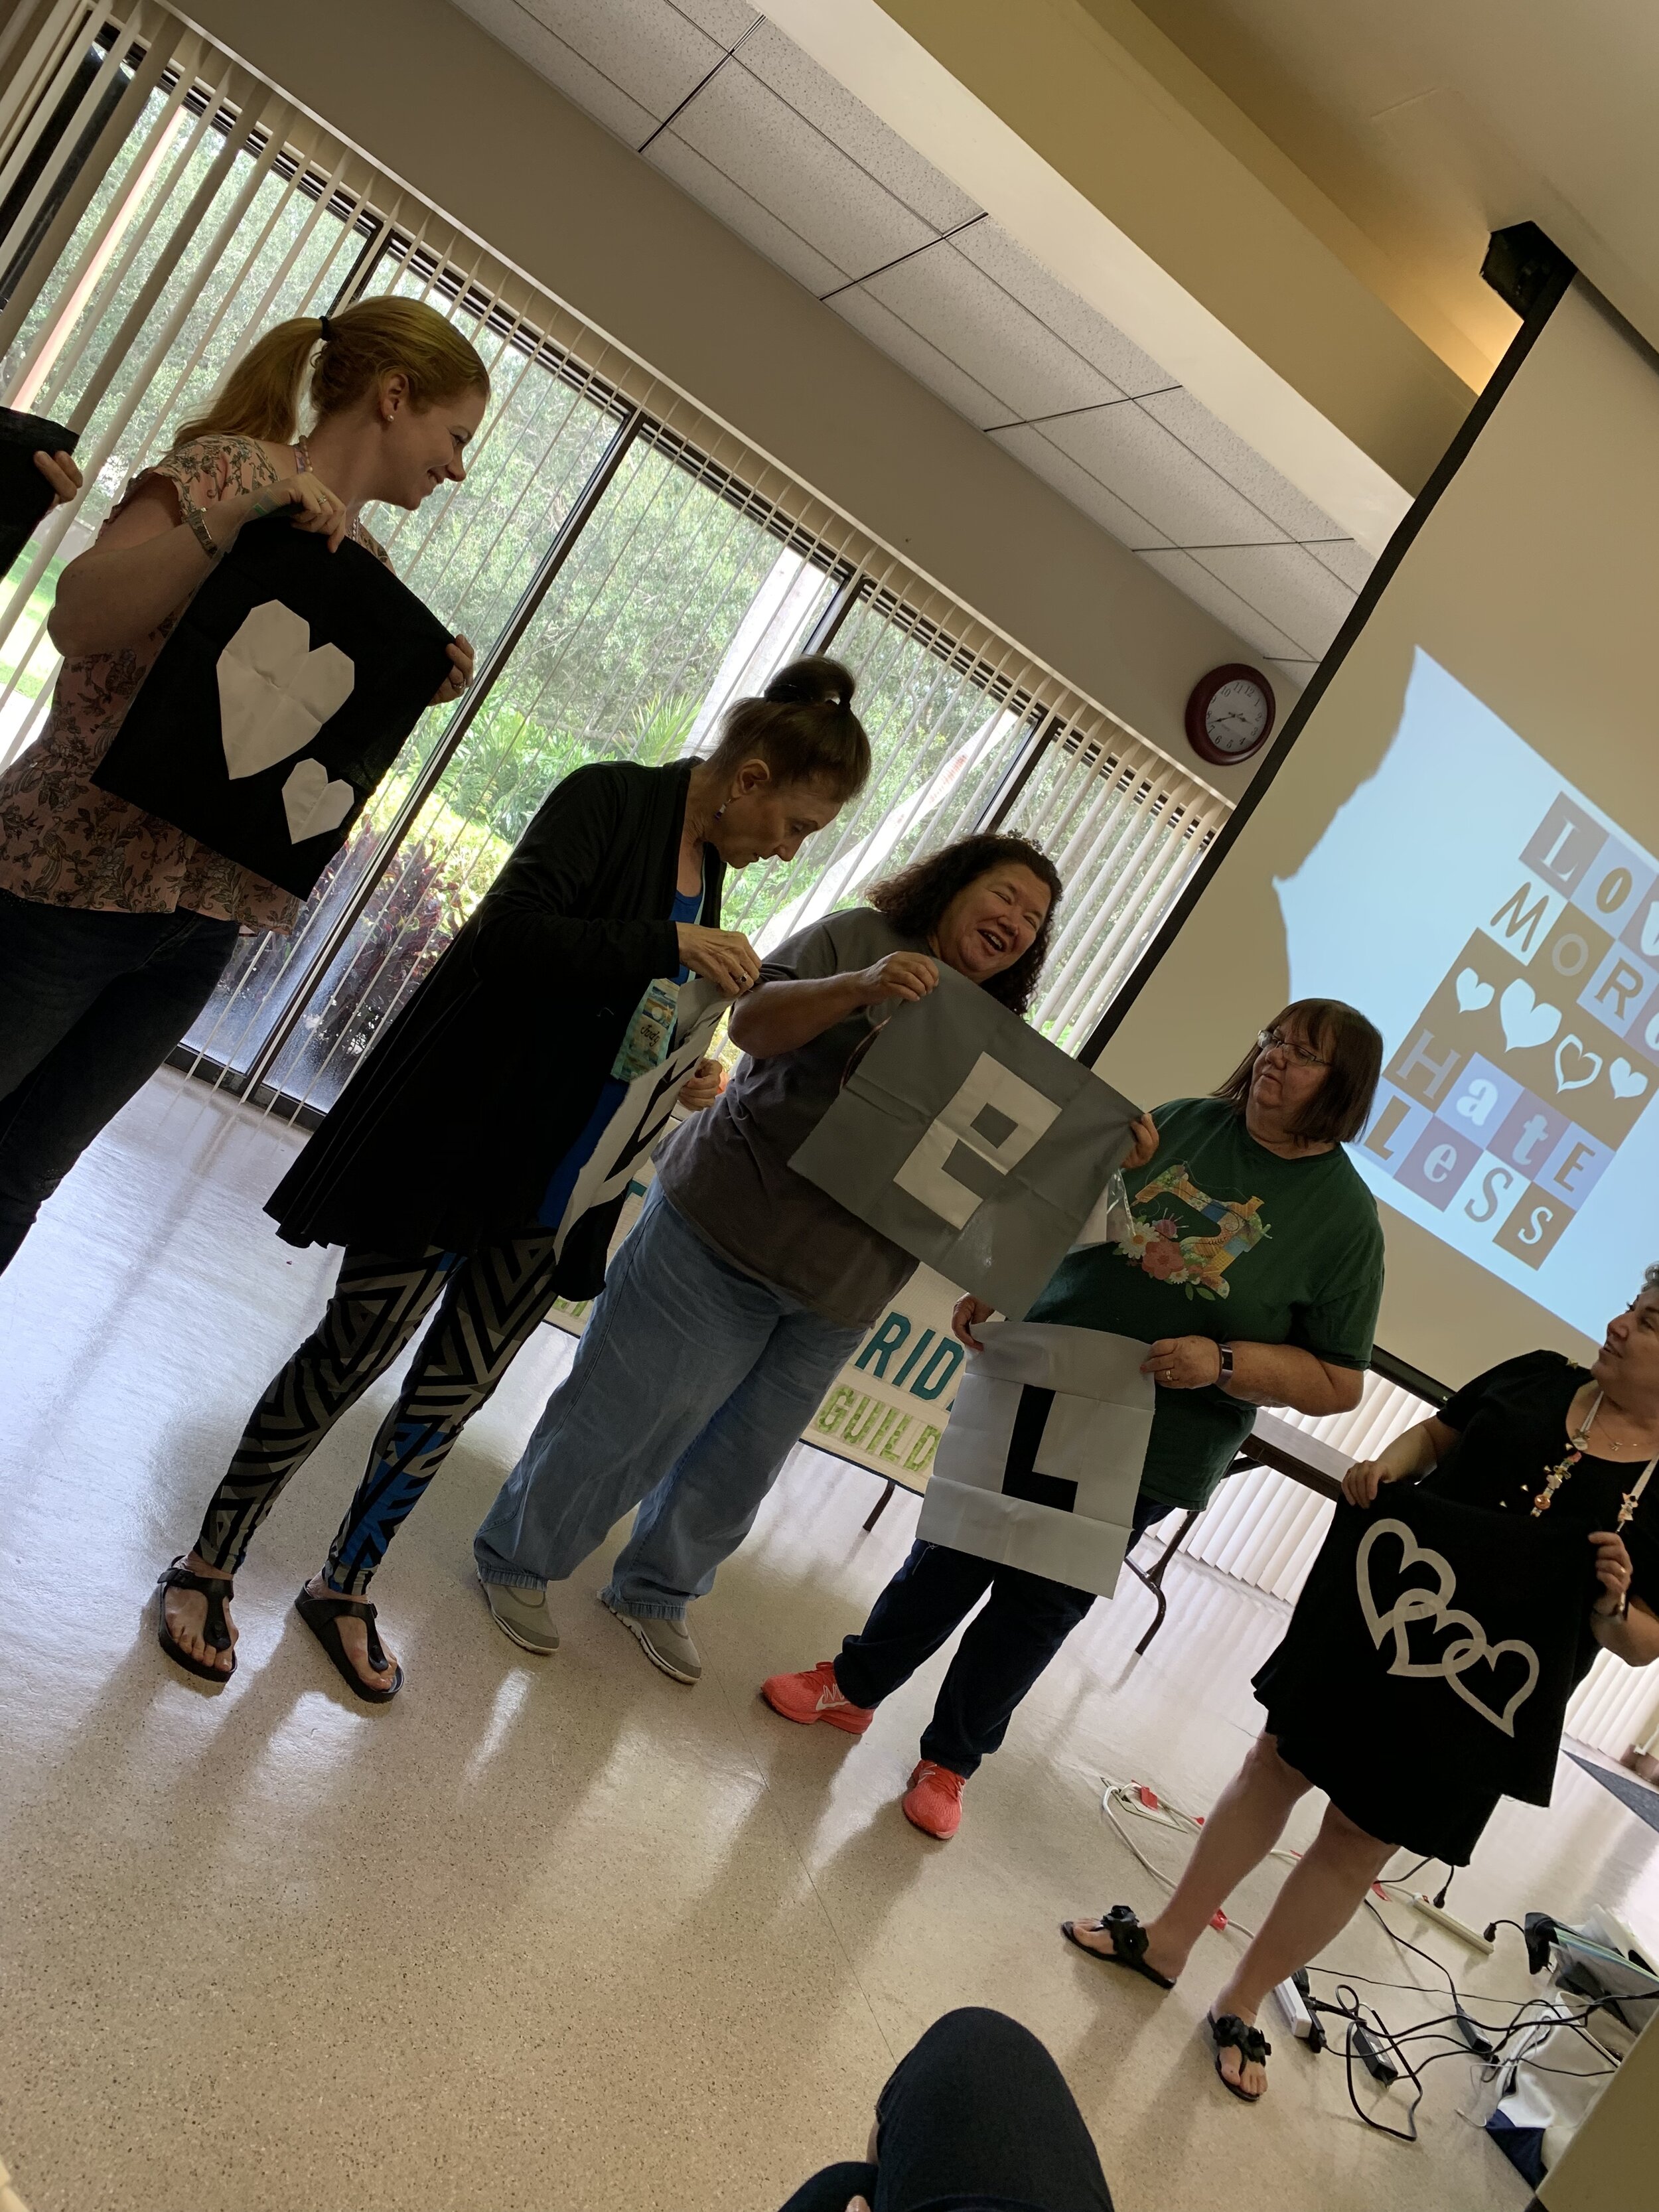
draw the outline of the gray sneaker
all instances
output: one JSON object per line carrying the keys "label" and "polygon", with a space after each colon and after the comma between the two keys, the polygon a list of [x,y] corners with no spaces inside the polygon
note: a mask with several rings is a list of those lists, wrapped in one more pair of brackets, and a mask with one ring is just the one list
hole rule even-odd
{"label": "gray sneaker", "polygon": [[599,1599],[637,1641],[648,1660],[661,1671],[680,1683],[691,1686],[700,1680],[702,1669],[700,1656],[684,1620],[664,1618],[643,1618],[633,1614],[601,1591]]}
{"label": "gray sneaker", "polygon": [[558,1650],[560,1638],[547,1607],[545,1587],[496,1584],[485,1580],[480,1570],[478,1578],[495,1623],[511,1640],[530,1652],[544,1656]]}

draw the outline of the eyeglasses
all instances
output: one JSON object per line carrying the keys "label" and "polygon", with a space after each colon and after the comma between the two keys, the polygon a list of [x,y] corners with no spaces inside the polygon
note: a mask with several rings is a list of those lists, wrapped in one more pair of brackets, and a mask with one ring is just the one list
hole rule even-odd
{"label": "eyeglasses", "polygon": [[1326,1067],[1332,1065],[1331,1061],[1304,1043],[1286,1037],[1278,1030],[1264,1030],[1258,1033],[1257,1046],[1261,1052],[1277,1048],[1288,1060],[1301,1067]]}

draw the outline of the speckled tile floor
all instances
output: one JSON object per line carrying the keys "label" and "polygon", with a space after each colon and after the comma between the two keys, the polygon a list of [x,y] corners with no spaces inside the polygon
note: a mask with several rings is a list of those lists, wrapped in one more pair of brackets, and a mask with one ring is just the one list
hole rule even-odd
{"label": "speckled tile floor", "polygon": [[[1101,1818],[1100,1776],[1137,1776],[1201,1808],[1235,1765],[1253,1725],[1248,1674],[1277,1635],[1278,1607],[1199,1567],[1175,1571],[1169,1626],[1146,1661],[1132,1661],[1145,1601],[1097,1608],[969,1791],[962,1836],[944,1848],[911,1832],[896,1808],[938,1669],[892,1700],[862,1741],[781,1723],[754,1697],[764,1672],[819,1658],[857,1621],[909,1541],[915,1507],[901,1498],[868,1537],[869,1478],[808,1453],[796,1455],[747,1547],[694,1616],[708,1670],[695,1692],[657,1675],[594,1601],[603,1560],[568,1586],[556,1658],[517,1656],[490,1628],[471,1576],[467,1538],[569,1353],[546,1329],[459,1445],[375,1588],[410,1680],[387,1712],[354,1705],[287,1608],[331,1532],[388,1396],[384,1382],[321,1449],[275,1515],[242,1579],[240,1670],[223,1694],[197,1691],[155,1650],[149,1593],[160,1564],[184,1547],[252,1398],[317,1311],[331,1263],[278,1244],[258,1208],[298,1139],[194,1085],[159,1077],[67,1182],[0,1288],[0,2149],[31,2212],[370,2212],[428,2206],[489,2212],[769,2212],[817,2164],[859,2153],[879,2082],[921,2027],[957,2002],[999,2004],[1044,2035],[1075,2086],[1122,2211],[1519,2208],[1526,2190],[1460,2111],[1474,2086],[1462,2059],[1434,2069],[1417,2148],[1392,2144],[1352,2118],[1338,2062],[1282,2047],[1268,2103],[1248,2113],[1218,2091],[1196,2029],[1232,1939],[1219,1936],[1174,1996],[1103,1975],[1059,1942],[1057,1918],[1122,1898],[1150,1910],[1158,1892]],[[1455,1894],[1466,1918],[1606,1899],[1659,1934],[1659,1839],[1568,1763],[1552,1811],[1505,1810]],[[1516,1946],[1482,1963],[1400,1912],[1399,1926],[1495,1997],[1528,1991]],[[1347,1970],[1432,1989],[1433,1975],[1364,1923],[1332,1948]],[[1432,1997],[1380,1991],[1391,2017],[1435,2009]],[[1249,1922],[1268,1891],[1267,1876],[1236,1901]]]}

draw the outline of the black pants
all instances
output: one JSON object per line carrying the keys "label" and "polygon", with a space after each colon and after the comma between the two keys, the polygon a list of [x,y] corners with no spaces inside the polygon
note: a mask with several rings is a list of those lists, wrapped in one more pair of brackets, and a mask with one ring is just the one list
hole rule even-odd
{"label": "black pants", "polygon": [[1089,2132],[1057,2063],[1033,2033],[1000,2012],[965,2008],[945,2015],[926,2033],[890,2075],[878,2100],[878,2164],[848,2161],[821,2170],[791,2197],[782,2212],[843,2212],[853,2194],[862,2193],[876,2212],[940,2212],[956,2204],[990,2204],[1037,2212],[1112,2212],[1110,2194]]}
{"label": "black pants", "polygon": [[15,1256],[42,1205],[93,1139],[160,1066],[206,1004],[236,946],[237,924],[185,911],[138,915],[47,905],[0,890],[0,1270]]}
{"label": "black pants", "polygon": [[[922,1757],[967,1777],[1000,1745],[1016,1707],[1095,1601],[1091,1593],[939,1545],[919,1541],[878,1598],[861,1632],[846,1638],[835,1666],[838,1686],[854,1705],[875,1706],[945,1644],[988,1589],[989,1598],[964,1635],[942,1684],[932,1720],[920,1743]],[[1133,1524],[1137,1532],[1175,1510],[1143,1494],[1136,1502]]]}

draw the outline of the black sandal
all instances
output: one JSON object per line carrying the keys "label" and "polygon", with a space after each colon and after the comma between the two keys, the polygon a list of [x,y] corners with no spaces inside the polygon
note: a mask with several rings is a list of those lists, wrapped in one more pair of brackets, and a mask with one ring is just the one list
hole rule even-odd
{"label": "black sandal", "polygon": [[[203,1577],[184,1567],[180,1554],[157,1580],[158,1638],[161,1649],[173,1662],[197,1678],[221,1685],[228,1681],[236,1669],[234,1643],[223,1607],[234,1593],[231,1578]],[[204,1627],[204,1639],[214,1651],[232,1650],[231,1666],[225,1669],[186,1653],[167,1626],[165,1594],[171,1588],[202,1594],[208,1601]]]}
{"label": "black sandal", "polygon": [[1229,2014],[1219,2016],[1206,2015],[1206,2023],[1215,2047],[1215,2070],[1224,2088],[1241,2101],[1250,2103],[1259,2101],[1263,2092],[1250,2093],[1227,2079],[1221,2067],[1221,2052],[1230,2046],[1238,2050],[1242,2062],[1265,2066],[1273,2048],[1257,2027],[1246,2025],[1238,2016]]}
{"label": "black sandal", "polygon": [[349,1616],[362,1620],[367,1624],[367,1646],[370,1663],[380,1672],[389,1665],[376,1629],[376,1607],[370,1602],[341,1597],[315,1598],[303,1587],[295,1601],[297,1613],[318,1639],[334,1666],[357,1697],[368,1703],[383,1704],[397,1696],[404,1678],[399,1664],[388,1686],[371,1687],[363,1680],[343,1647],[337,1624],[340,1616]]}
{"label": "black sandal", "polygon": [[1132,1909],[1120,1904],[1102,1915],[1100,1929],[1088,1931],[1109,1933],[1113,1947],[1109,1952],[1099,1950],[1081,1940],[1072,1920],[1060,1923],[1061,1933],[1073,1944],[1097,1960],[1136,1972],[1165,1990],[1172,1990],[1176,1984],[1145,1962],[1148,1942],[1146,1932]]}

